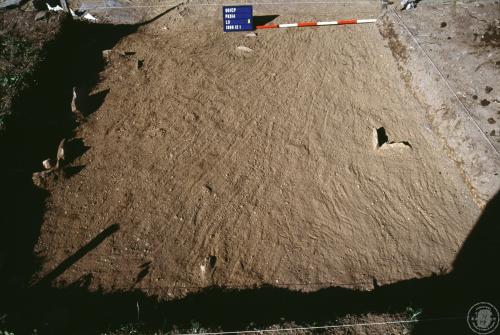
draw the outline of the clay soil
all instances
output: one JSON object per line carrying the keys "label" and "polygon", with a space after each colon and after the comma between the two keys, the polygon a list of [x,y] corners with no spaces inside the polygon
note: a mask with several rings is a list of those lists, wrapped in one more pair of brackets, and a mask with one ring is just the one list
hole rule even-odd
{"label": "clay soil", "polygon": [[[112,224],[120,228],[96,246],[54,280],[53,285],[62,287],[83,277],[90,278],[90,288],[107,291],[137,289],[164,299],[176,298],[208,286],[245,287],[267,284],[309,291],[332,285],[366,290],[384,284],[449,272],[455,257],[480,212],[458,169],[427,124],[425,104],[398,69],[406,49],[393,38],[387,24],[263,31],[253,38],[242,33],[223,34],[219,21],[199,16],[195,9],[184,8],[158,20],[121,40],[108,56],[108,64],[94,93],[108,92],[101,106],[81,123],[74,138],[81,139],[88,150],[71,164],[78,173],[48,184],[50,193],[36,252],[43,262],[41,270],[34,279],[42,278]],[[384,127],[389,141],[408,142],[409,146],[375,150],[372,141],[373,128]],[[280,22],[295,22],[303,17],[282,16]],[[236,49],[238,45],[251,49],[250,53]]]}

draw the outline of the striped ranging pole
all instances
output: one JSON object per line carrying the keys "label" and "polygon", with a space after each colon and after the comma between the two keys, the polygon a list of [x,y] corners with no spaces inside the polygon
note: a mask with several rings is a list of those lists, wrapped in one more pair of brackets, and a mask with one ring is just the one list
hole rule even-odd
{"label": "striped ranging pole", "polygon": [[376,19],[350,19],[348,20],[329,21],[321,22],[303,22],[283,24],[278,24],[262,25],[256,26],[256,29],[267,29],[280,28],[303,27],[319,26],[338,25],[358,24],[369,23],[373,23],[377,21]]}

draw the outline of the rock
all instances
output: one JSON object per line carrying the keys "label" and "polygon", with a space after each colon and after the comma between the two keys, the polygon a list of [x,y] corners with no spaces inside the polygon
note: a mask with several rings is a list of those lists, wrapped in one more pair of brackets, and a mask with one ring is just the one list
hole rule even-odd
{"label": "rock", "polygon": [[374,150],[378,149],[379,148],[379,144],[378,133],[377,128],[373,128],[372,135],[372,145]]}
{"label": "rock", "polygon": [[102,53],[103,59],[107,62],[109,62],[110,58],[110,53],[111,55],[112,50],[103,50]]}
{"label": "rock", "polygon": [[400,10],[409,10],[415,8],[416,8],[416,0],[402,0],[401,3],[402,9]]}
{"label": "rock", "polygon": [[34,185],[40,188],[46,188],[47,181],[46,181],[48,174],[49,176],[49,171],[44,171],[40,172],[37,172],[33,173],[32,178]]}
{"label": "rock", "polygon": [[76,89],[77,88],[73,87],[73,94],[72,98],[71,107],[73,113],[77,112],[76,102],[77,98]]}
{"label": "rock", "polygon": [[392,142],[390,143],[385,143],[379,148],[380,150],[395,149],[411,149],[411,145],[409,143],[405,142]]}
{"label": "rock", "polygon": [[53,168],[54,167],[54,163],[52,159],[48,158],[49,159],[45,159],[42,163],[43,167],[47,170],[49,170]]}
{"label": "rock", "polygon": [[245,35],[247,37],[257,37],[257,34],[253,32],[251,32]]}
{"label": "rock", "polygon": [[36,14],[35,19],[35,21],[39,21],[47,17],[48,15],[48,11],[40,11]]}
{"label": "rock", "polygon": [[238,50],[240,51],[250,53],[248,52],[253,52],[253,50],[247,47],[243,46],[238,46],[237,49]]}
{"label": "rock", "polygon": [[62,139],[58,147],[57,154],[57,167],[59,167],[59,164],[65,161],[65,148],[66,140],[64,139]]}
{"label": "rock", "polygon": [[372,145],[374,150],[400,149],[413,149],[410,143],[406,141],[395,142],[393,141],[389,142],[388,137],[383,126],[379,128],[373,128],[372,133]]}
{"label": "rock", "polygon": [[85,13],[87,14],[83,15],[83,18],[91,22],[97,22],[97,18],[96,18],[92,15],[89,13]]}
{"label": "rock", "polygon": [[59,11],[63,11],[63,8],[61,6],[57,5],[53,7],[48,4],[45,5],[47,5],[47,9],[50,11],[58,12]]}
{"label": "rock", "polygon": [[485,88],[485,92],[488,94],[494,89],[490,86],[486,86]]}

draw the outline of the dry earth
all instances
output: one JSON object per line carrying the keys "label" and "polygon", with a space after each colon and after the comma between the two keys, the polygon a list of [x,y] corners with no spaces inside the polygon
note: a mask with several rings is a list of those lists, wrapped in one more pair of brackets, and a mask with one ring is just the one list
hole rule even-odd
{"label": "dry earth", "polygon": [[[48,273],[110,225],[117,224],[121,228],[64,272],[53,284],[64,285],[90,273],[92,289],[114,290],[135,288],[169,299],[211,285],[246,287],[265,283],[310,291],[329,285],[371,290],[375,282],[382,284],[449,271],[454,257],[473,226],[480,211],[459,171],[427,124],[426,105],[401,73],[389,47],[392,39],[383,37],[384,24],[263,31],[256,37],[223,33],[217,18],[206,17],[195,7],[175,11],[122,40],[112,51],[97,92],[110,89],[103,104],[76,131],[89,149],[72,165],[84,167],[77,175],[53,183],[36,252],[44,260],[38,279]],[[408,141],[412,148],[373,149],[372,129],[384,126],[390,141]],[[276,21],[291,22],[312,17],[282,15]],[[238,51],[237,46],[252,48],[252,52]]]}
{"label": "dry earth", "polygon": [[500,74],[500,3],[496,1],[473,2],[465,1],[450,1],[445,4],[424,2],[419,5],[418,10],[401,12],[391,10],[388,15],[395,22],[394,27],[403,44],[407,46],[408,60],[404,66],[407,70],[413,86],[424,99],[426,103],[429,122],[433,129],[443,140],[450,154],[463,172],[464,179],[471,189],[478,204],[483,205],[496,194],[500,187],[500,145],[498,123],[500,116],[499,78]]}

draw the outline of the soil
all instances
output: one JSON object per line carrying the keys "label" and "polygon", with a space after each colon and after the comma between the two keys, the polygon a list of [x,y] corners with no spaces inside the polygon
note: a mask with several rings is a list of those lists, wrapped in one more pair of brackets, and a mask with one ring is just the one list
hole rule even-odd
{"label": "soil", "polygon": [[[50,193],[35,253],[42,259],[42,268],[32,281],[48,276],[58,288],[87,277],[90,290],[112,291],[137,289],[161,299],[174,299],[213,285],[242,288],[266,284],[306,291],[333,286],[370,290],[380,285],[449,272],[455,256],[474,225],[480,211],[460,171],[429,126],[426,116],[428,106],[402,69],[404,48],[387,24],[263,31],[250,38],[243,33],[223,34],[218,17],[207,16],[205,9],[187,6],[166,15],[121,40],[108,54],[108,65],[101,74],[101,83],[92,91],[103,103],[77,128],[75,140],[82,141],[87,151],[68,166],[78,173],[47,183]],[[373,133],[383,126],[388,142],[408,142],[383,149],[374,145]],[[279,22],[295,22],[305,17],[286,13],[279,17]],[[250,52],[240,51],[239,46],[250,48]]]}
{"label": "soil", "polygon": [[8,12],[0,11],[0,126],[0,135],[2,135],[12,111],[12,106],[17,98],[27,89],[35,84],[34,74],[37,70],[37,66],[44,62],[47,56],[47,51],[51,49],[51,45],[58,37],[61,33],[62,28],[68,20],[67,15],[52,13],[47,13],[46,17],[42,20],[35,21],[36,14],[32,12],[25,12],[17,10],[13,10]]}
{"label": "soil", "polygon": [[[446,5],[420,4],[418,9],[413,11],[390,11],[388,15],[396,24],[395,29],[403,44],[407,46],[409,58],[404,68],[409,71],[412,85],[424,98],[426,104],[429,123],[434,131],[441,137],[451,157],[456,161],[463,173],[464,179],[471,189],[477,202],[482,206],[500,190],[500,142],[498,125],[500,105],[498,85],[500,73],[500,53],[498,36],[500,31],[500,6],[499,2],[483,3],[465,3],[453,1]],[[427,57],[428,55],[441,73],[440,75]],[[418,45],[409,33],[417,39]]]}

